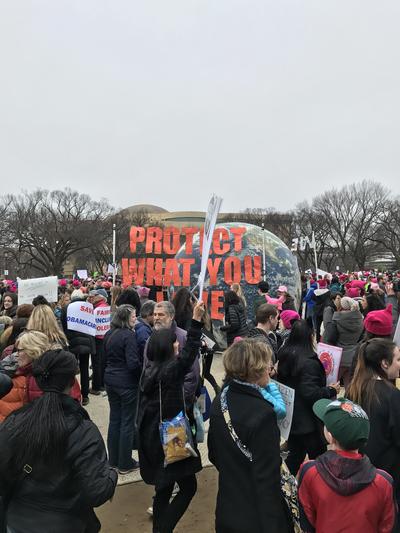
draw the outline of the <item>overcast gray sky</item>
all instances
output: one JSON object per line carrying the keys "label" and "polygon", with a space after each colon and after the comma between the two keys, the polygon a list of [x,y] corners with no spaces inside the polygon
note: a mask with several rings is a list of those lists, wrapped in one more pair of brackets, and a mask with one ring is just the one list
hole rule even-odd
{"label": "overcast gray sky", "polygon": [[339,186],[365,178],[378,180],[400,194],[400,4],[399,0],[131,0],[2,0],[0,12],[0,170],[2,191],[69,186],[96,198],[107,197],[113,205],[123,207],[138,203],[151,203],[173,210],[204,210],[213,191],[224,197],[223,211],[271,206],[284,210],[335,185]]}

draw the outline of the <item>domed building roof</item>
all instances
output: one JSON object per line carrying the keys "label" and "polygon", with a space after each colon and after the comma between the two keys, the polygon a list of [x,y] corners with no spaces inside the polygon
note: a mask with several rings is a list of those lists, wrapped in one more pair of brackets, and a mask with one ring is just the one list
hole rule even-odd
{"label": "domed building roof", "polygon": [[150,214],[163,213],[167,213],[169,212],[165,209],[161,207],[149,204],[138,204],[131,206],[124,209],[124,211],[129,211],[127,212],[134,213],[140,211],[145,211]]}

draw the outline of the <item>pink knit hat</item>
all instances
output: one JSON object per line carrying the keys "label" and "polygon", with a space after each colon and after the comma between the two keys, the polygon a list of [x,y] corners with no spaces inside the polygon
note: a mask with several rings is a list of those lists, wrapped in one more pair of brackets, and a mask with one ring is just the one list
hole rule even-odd
{"label": "pink knit hat", "polygon": [[143,298],[147,298],[149,296],[150,290],[149,288],[141,286],[137,288],[137,292],[139,296],[139,297]]}
{"label": "pink knit hat", "polygon": [[279,311],[283,310],[282,309],[282,305],[284,300],[284,297],[277,298],[273,298],[266,294],[265,296],[268,304],[276,306]]}
{"label": "pink knit hat", "polygon": [[360,289],[355,287],[354,288],[350,288],[346,290],[346,296],[350,297],[351,298],[356,298],[360,297]]}
{"label": "pink knit hat", "polygon": [[384,310],[380,310],[372,311],[368,313],[364,321],[364,326],[367,332],[371,333],[375,335],[384,336],[390,336],[392,333],[393,322],[392,321],[392,304],[389,304]]}
{"label": "pink knit hat", "polygon": [[285,328],[289,330],[292,328],[292,321],[295,320],[300,320],[300,317],[298,313],[292,310],[285,310],[280,313],[280,317],[283,323]]}

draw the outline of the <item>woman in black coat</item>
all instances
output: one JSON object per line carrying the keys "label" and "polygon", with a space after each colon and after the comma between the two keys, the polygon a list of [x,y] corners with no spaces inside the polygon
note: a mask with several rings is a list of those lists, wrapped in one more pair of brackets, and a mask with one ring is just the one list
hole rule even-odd
{"label": "woman in black coat", "polygon": [[113,316],[110,329],[104,337],[105,366],[104,383],[106,388],[110,409],[107,443],[110,459],[110,464],[117,469],[121,475],[127,474],[139,467],[138,463],[132,457],[132,450],[134,446],[134,427],[139,383],[142,366],[134,328],[136,320],[136,311],[131,305],[121,305],[116,310]]}
{"label": "woman in black coat", "polygon": [[[360,347],[356,369],[348,391],[348,398],[362,406],[367,413],[370,421],[370,433],[368,441],[363,451],[370,459],[374,466],[387,472],[393,477],[395,498],[400,504],[400,392],[392,383],[399,377],[400,365],[400,350],[390,339],[376,338],[363,343]],[[399,525],[395,531],[400,530]]]}
{"label": "woman in black coat", "polygon": [[[259,388],[265,386],[269,380],[272,351],[265,343],[251,339],[245,339],[232,345],[224,354],[224,365],[228,381],[221,394],[216,397],[212,404],[208,440],[209,458],[219,471],[219,484],[216,511],[216,533],[286,533],[293,530],[289,514],[280,488],[280,434],[273,406],[263,398]],[[226,418],[230,418],[233,431],[229,429]]]}
{"label": "woman in black coat", "polygon": [[334,398],[341,388],[339,383],[326,387],[326,376],[325,371],[315,352],[313,331],[305,320],[294,322],[289,338],[279,352],[278,357],[278,381],[294,389],[295,393],[294,409],[292,423],[288,443],[289,454],[286,463],[292,474],[296,475],[300,466],[308,453],[309,459],[314,459],[326,451],[326,442],[322,433],[322,427],[312,410],[313,403],[322,398]]}
{"label": "woman in black coat", "polygon": [[[201,320],[204,314],[204,303],[200,302],[194,307],[192,324],[189,330],[186,343],[181,356],[178,355],[179,347],[175,334],[169,329],[154,331],[148,342],[147,357],[153,363],[144,369],[141,379],[139,405],[137,422],[139,442],[139,452],[140,472],[143,479],[147,484],[155,485],[155,495],[153,505],[153,532],[171,533],[186,510],[197,489],[196,473],[201,470],[201,460],[197,451],[197,457],[189,457],[171,464],[164,466],[164,452],[161,444],[159,428],[160,415],[164,421],[171,419],[184,409],[183,385],[185,376],[189,371],[199,353],[201,330]],[[175,482],[179,485],[179,491],[170,504],[170,500]]]}
{"label": "woman in black coat", "polygon": [[249,331],[246,316],[246,312],[237,293],[231,290],[225,294],[225,325],[220,327],[220,331],[225,331],[227,336],[227,343],[229,347],[237,336],[243,337],[247,335]]}
{"label": "woman in black coat", "polygon": [[9,416],[0,426],[0,495],[5,499],[7,531],[38,533],[48,532],[67,533],[94,533],[100,531],[100,524],[92,508],[102,505],[113,496],[117,480],[117,473],[108,464],[105,447],[100,433],[80,404],[67,396],[77,372],[77,363],[74,354],[60,350],[45,352],[33,365],[33,374],[43,392],[42,396]]}

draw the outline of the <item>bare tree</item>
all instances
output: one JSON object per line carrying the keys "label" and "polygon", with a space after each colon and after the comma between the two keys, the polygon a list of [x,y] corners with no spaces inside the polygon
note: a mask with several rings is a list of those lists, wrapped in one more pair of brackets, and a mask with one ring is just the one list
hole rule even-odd
{"label": "bare tree", "polygon": [[391,200],[387,200],[383,209],[379,216],[379,228],[376,241],[382,248],[392,253],[398,266],[400,263],[400,198]]}
{"label": "bare tree", "polygon": [[277,236],[288,245],[290,244],[292,239],[294,218],[292,212],[284,213],[280,213],[271,208],[248,208],[240,213],[226,213],[224,220],[232,222],[242,222],[259,226],[260,228],[264,224],[265,229],[270,231]]}
{"label": "bare tree", "polygon": [[101,238],[98,229],[104,219],[110,216],[112,209],[105,200],[98,202],[92,201],[88,195],[80,194],[69,189],[52,191],[39,190],[21,195],[11,195],[6,198],[9,205],[8,230],[13,240],[11,251],[23,272],[32,271],[45,275],[50,274],[62,274],[63,266],[68,259],[81,250],[88,249],[95,240]]}

